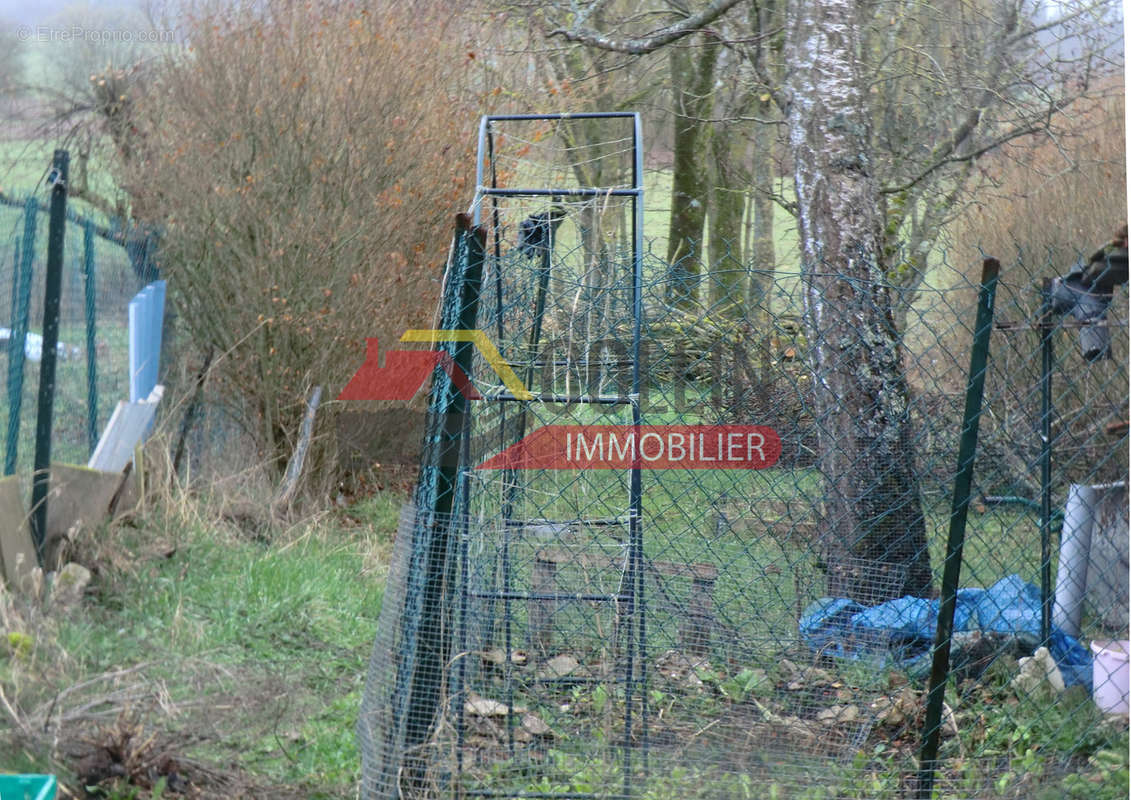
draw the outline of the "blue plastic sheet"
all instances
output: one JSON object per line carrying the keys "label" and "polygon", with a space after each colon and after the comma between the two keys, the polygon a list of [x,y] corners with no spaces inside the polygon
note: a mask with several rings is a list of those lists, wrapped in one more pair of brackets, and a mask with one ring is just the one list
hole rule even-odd
{"label": "blue plastic sheet", "polygon": [[[869,607],[845,598],[821,598],[806,609],[799,622],[801,635],[813,649],[832,656],[854,659],[886,654],[915,672],[929,667],[924,658],[932,646],[937,626],[939,600],[908,596]],[[955,633],[977,631],[1011,635],[1030,642],[1040,641],[1041,601],[1039,588],[1011,574],[987,589],[967,588],[957,592],[954,626]],[[1091,687],[1091,655],[1077,640],[1053,626],[1048,647],[1067,684]]]}

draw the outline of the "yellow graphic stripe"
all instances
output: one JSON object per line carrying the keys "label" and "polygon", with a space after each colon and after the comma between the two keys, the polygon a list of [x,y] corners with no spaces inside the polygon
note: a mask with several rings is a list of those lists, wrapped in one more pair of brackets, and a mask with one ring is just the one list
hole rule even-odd
{"label": "yellow graphic stripe", "polygon": [[439,342],[469,342],[475,345],[512,395],[519,400],[533,400],[533,395],[522,383],[502,357],[496,347],[482,330],[449,329],[445,330],[421,329],[411,329],[403,334],[399,341],[435,344]]}

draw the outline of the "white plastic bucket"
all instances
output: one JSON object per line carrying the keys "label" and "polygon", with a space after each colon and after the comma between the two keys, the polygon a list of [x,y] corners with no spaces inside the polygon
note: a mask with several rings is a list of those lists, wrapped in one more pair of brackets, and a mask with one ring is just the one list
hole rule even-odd
{"label": "white plastic bucket", "polygon": [[1124,640],[1098,641],[1090,643],[1093,654],[1093,698],[1100,710],[1110,714],[1127,714],[1129,710],[1129,653],[1131,653],[1131,642]]}

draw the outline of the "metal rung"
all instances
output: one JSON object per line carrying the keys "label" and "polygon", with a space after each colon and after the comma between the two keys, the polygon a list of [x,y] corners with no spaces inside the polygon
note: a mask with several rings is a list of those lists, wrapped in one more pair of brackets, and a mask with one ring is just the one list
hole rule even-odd
{"label": "metal rung", "polygon": [[567,395],[547,393],[535,394],[529,399],[519,398],[509,392],[499,392],[482,396],[484,401],[496,401],[536,402],[566,404],[590,404],[629,405],[634,402],[634,398],[627,396],[601,395]]}
{"label": "metal rung", "polygon": [[508,600],[573,601],[604,602],[627,602],[631,599],[631,595],[623,594],[575,594],[541,593],[501,592],[469,592],[467,596],[479,599]]}
{"label": "metal rung", "polygon": [[[561,120],[565,121],[581,119],[622,118],[634,119],[639,112],[629,111],[613,111],[609,112],[563,112],[544,114],[510,114],[488,115],[485,118],[487,122],[504,121],[544,121]],[[556,794],[552,796],[558,797],[563,795]]]}
{"label": "metal rung", "polygon": [[518,800],[592,800],[598,796],[604,800],[631,800],[631,796],[622,794],[596,794],[592,792],[583,793],[573,792],[512,792],[497,790],[484,790],[462,789],[463,794],[470,796],[493,798],[502,798]]}
{"label": "metal rung", "polygon": [[643,189],[627,188],[602,188],[596,187],[584,188],[540,189],[515,189],[495,188],[480,186],[478,190],[478,195],[487,196],[520,197],[533,196],[547,196],[554,197],[558,196],[591,197],[618,196],[643,196]]}
{"label": "metal rung", "polygon": [[515,371],[529,367],[534,368],[544,367],[548,365],[558,367],[565,367],[572,366],[589,368],[593,366],[604,367],[631,367],[635,362],[628,360],[610,360],[606,361],[598,360],[556,359],[551,361],[537,360],[530,362],[507,361],[506,363]]}
{"label": "metal rung", "polygon": [[554,520],[539,518],[519,520],[509,518],[503,522],[507,527],[546,526],[582,526],[595,527],[628,525],[630,521],[628,518],[608,518],[586,519],[582,518],[565,520]]}

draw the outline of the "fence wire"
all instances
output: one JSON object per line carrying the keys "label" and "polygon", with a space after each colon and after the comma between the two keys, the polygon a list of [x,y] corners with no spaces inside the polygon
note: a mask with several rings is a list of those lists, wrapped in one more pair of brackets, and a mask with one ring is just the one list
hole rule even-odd
{"label": "fence wire", "polygon": [[[155,238],[144,231],[102,226],[70,212],[65,233],[52,449],[53,460],[85,464],[118,400],[129,398],[128,303],[137,291],[158,277],[154,259]],[[30,471],[34,453],[34,433],[42,330],[48,227],[46,208],[34,196],[22,202],[4,196],[0,202],[0,304],[0,359],[5,377],[5,401],[0,407],[0,430],[5,434],[5,472]]]}
{"label": "fence wire", "polygon": [[[475,469],[531,431],[554,425],[631,425],[631,258],[606,253],[599,272],[581,243],[564,253],[559,239],[548,282],[537,261],[513,248],[487,260],[476,321],[535,399],[518,403],[479,351],[468,374],[482,398],[469,405],[451,517],[427,517],[431,498],[405,510],[362,712],[363,796],[556,797],[915,797],[918,748],[967,374],[978,265],[938,258],[897,334],[905,406],[896,426],[914,485],[886,489],[890,524],[850,514],[876,487],[824,472],[828,463],[881,479],[901,467],[819,396],[839,376],[811,373],[814,347],[867,355],[806,327],[802,280],[790,274],[752,275],[778,300],[769,306],[701,303],[713,274],[702,275],[695,301],[674,304],[665,263],[649,254],[642,287],[641,415],[643,425],[766,424],[780,435],[783,450],[776,465],[765,470],[641,469],[643,563],[632,564],[631,469]],[[1120,660],[1118,641],[1127,639],[1127,312],[1122,293],[1101,322],[1111,337],[1111,357],[1089,362],[1078,347],[1083,326],[1066,315],[1042,321],[1041,284],[1057,267],[1014,263],[1002,270],[959,594],[936,795],[942,797],[1067,797],[1110,778],[1126,745],[1126,717],[1108,716],[1101,707],[1127,698],[1096,663]],[[415,636],[433,637],[441,699],[408,753],[391,728],[409,721],[413,680],[397,657],[410,622]],[[452,531],[443,551],[420,549],[421,528]],[[441,573],[440,607],[423,614],[424,584]],[[1050,470],[1042,481],[1043,395],[1049,407]],[[1091,508],[1067,510],[1075,528],[1066,531],[1065,504],[1086,487]],[[927,586],[909,582],[911,571],[926,567]],[[1042,521],[1041,498],[1047,491],[1054,513]],[[1042,347],[1052,347],[1051,371],[1042,367]],[[1082,538],[1087,516],[1091,546],[1070,544]]]}
{"label": "fence wire", "polygon": [[[419,491],[402,515],[358,726],[363,766],[361,797],[654,798],[986,798],[1123,797],[1127,787],[1127,302],[1122,288],[1101,317],[1051,309],[1044,283],[1072,266],[1018,258],[1000,269],[940,731],[941,741],[931,793],[920,782],[927,689],[956,476],[981,268],[979,254],[934,253],[924,274],[902,279],[735,267],[729,256],[675,264],[646,250],[638,272],[626,237],[629,199],[502,197],[492,204],[485,241],[458,233],[437,327],[479,329],[499,352],[447,342],[434,379]],[[760,469],[712,467],[728,455],[729,442],[700,448],[695,468],[654,468],[639,437],[634,464],[615,461],[628,436],[677,427],[685,437],[735,426],[768,426],[782,444],[776,462]],[[557,429],[547,452],[499,462],[507,448]],[[554,234],[530,247],[531,218]]]}

